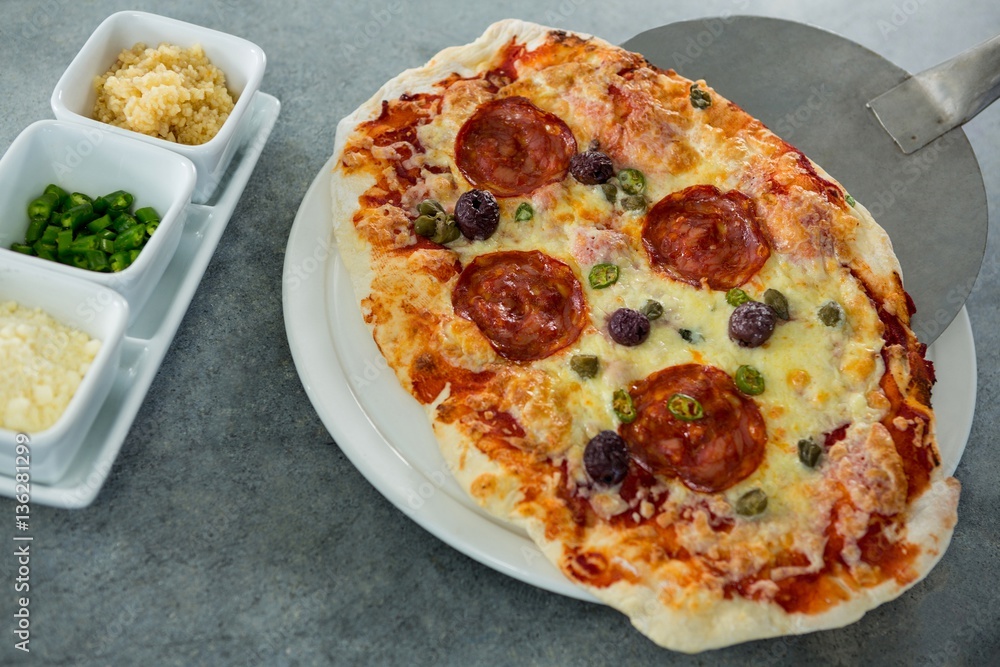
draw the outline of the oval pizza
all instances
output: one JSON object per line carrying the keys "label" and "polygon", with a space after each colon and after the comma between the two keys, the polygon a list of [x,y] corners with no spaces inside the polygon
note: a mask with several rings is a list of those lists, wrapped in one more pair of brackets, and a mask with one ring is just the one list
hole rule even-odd
{"label": "oval pizza", "polygon": [[426,65],[395,77],[338,126],[332,182],[333,228],[365,321],[403,387],[425,408],[444,458],[457,481],[486,511],[522,529],[569,579],[625,614],[639,630],[667,649],[695,652],[760,638],[842,626],[903,592],[925,576],[946,550],[956,519],[959,483],[941,472],[930,398],[935,371],[908,325],[913,310],[888,238],[862,205],[816,164],[702,81],[691,81],[599,39],[509,19],[491,26],[475,43],[443,50]]}

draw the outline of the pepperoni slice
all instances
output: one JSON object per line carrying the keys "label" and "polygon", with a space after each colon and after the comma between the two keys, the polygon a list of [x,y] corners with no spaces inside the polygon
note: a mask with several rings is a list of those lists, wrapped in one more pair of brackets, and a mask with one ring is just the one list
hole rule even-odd
{"label": "pepperoni slice", "polygon": [[538,251],[503,251],[478,256],[462,271],[452,296],[453,306],[457,315],[475,323],[501,356],[516,361],[529,361],[544,358],[573,343],[578,337],[588,321],[587,309],[581,285],[569,266]]}
{"label": "pepperoni slice", "polygon": [[696,185],[664,197],[647,213],[642,232],[643,242],[652,263],[676,279],[697,286],[704,280],[712,290],[725,290],[745,284],[763,265],[771,254],[768,242],[761,230],[753,200],[736,190],[723,193],[713,185]]}
{"label": "pepperoni slice", "polygon": [[489,190],[501,198],[526,194],[541,186],[562,180],[566,175],[570,160],[577,150],[576,142],[571,130],[560,118],[537,107],[524,97],[507,97],[484,103],[465,123],[456,136],[455,157],[458,168],[474,187]]}
{"label": "pepperoni slice", "polygon": [[[767,437],[765,422],[755,402],[741,394],[730,376],[718,368],[693,364],[686,364],[663,369],[636,383],[630,390],[637,413],[635,421],[620,426],[620,434],[630,445],[635,456],[646,463],[654,473],[668,477],[679,477],[685,485],[696,491],[717,492],[728,488],[751,474],[762,461]],[[698,400],[702,409],[701,417],[687,420],[676,417],[667,406],[674,394],[683,394]]]}

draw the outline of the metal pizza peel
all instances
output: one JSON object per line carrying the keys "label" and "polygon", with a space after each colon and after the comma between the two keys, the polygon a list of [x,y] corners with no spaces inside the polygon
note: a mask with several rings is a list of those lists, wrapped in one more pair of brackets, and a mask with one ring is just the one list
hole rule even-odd
{"label": "metal pizza peel", "polygon": [[918,308],[911,325],[921,341],[930,345],[963,307],[982,265],[988,228],[986,193],[978,162],[960,125],[1000,95],[1000,36],[937,67],[913,77],[883,57],[843,37],[805,24],[772,18],[739,16],[686,21],[648,30],[625,42],[622,47],[642,54],[656,66],[673,69],[689,79],[702,79],[818,163],[871,211],[877,222],[888,232],[903,271],[904,285]]}

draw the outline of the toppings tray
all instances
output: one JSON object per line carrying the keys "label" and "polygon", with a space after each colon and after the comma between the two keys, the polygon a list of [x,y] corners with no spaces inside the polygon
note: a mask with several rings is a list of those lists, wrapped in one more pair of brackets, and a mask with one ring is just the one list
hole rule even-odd
{"label": "toppings tray", "polygon": [[[280,102],[274,97],[257,90],[250,102],[240,136],[236,141],[234,158],[219,182],[212,199],[206,204],[189,203],[182,213],[183,227],[177,248],[148,301],[134,314],[125,334],[120,362],[114,373],[113,385],[65,473],[56,482],[42,483],[32,479],[31,502],[64,508],[84,508],[93,501],[108,476],[134,419],[162,362],[211,258],[231,217],[279,115]],[[9,475],[0,475],[0,493],[12,497],[15,492],[15,480]]]}

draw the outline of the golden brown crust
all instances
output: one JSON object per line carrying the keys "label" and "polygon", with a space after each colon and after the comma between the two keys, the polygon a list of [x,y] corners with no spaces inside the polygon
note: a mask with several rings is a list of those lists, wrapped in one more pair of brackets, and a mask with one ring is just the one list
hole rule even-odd
{"label": "golden brown crust", "polygon": [[[427,408],[444,456],[461,485],[491,513],[522,526],[566,575],[621,611],[656,642],[677,650],[698,651],[751,639],[844,625],[911,586],[941,558],[954,524],[959,485],[939,471],[929,399],[933,373],[908,325],[910,312],[888,238],[862,206],[849,204],[842,187],[814,163],[701,81],[696,83],[713,101],[705,110],[692,106],[691,81],[595,38],[508,20],[494,25],[474,44],[445,50],[424,67],[398,76],[338,127],[333,188],[334,224],[340,251],[376,341],[405,388]],[[681,284],[653,271],[642,248],[642,219],[570,178],[542,186],[524,197],[500,198],[501,228],[490,240],[436,245],[412,232],[416,203],[432,197],[450,211],[469,184],[454,162],[454,142],[464,122],[489,100],[517,95],[566,122],[581,150],[595,141],[617,166],[636,166],[646,175],[649,202],[702,183],[752,198],[772,255],[743,288],[756,295],[775,285],[788,294],[794,315],[761,350],[742,351],[725,338],[729,307],[719,292]],[[632,461],[624,483],[608,489],[592,483],[581,460],[584,446],[598,431],[616,427],[609,394],[660,368],[694,362],[733,372],[738,364],[760,364],[768,378],[768,392],[755,399],[768,423],[765,460],[748,479],[721,493],[701,493]],[[460,274],[476,256],[507,249],[541,249],[576,272],[582,282],[593,263],[614,261],[624,274],[615,290],[587,291],[592,319],[573,345],[531,362],[506,361],[473,322],[456,315],[451,299]],[[627,354],[608,340],[603,314],[650,297],[668,306],[647,344]],[[771,496],[766,515],[750,520],[734,511],[738,496],[756,487]],[[823,463],[814,472],[797,462],[796,441],[807,435],[825,440]],[[585,381],[568,370],[572,354],[600,355],[600,377]],[[809,313],[831,298],[843,307],[845,324],[826,328]],[[531,200],[536,217],[520,225],[509,222],[524,199]],[[702,344],[681,343],[676,332],[685,326],[699,331]]]}

